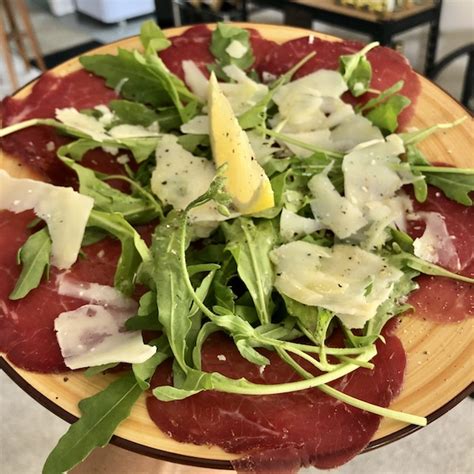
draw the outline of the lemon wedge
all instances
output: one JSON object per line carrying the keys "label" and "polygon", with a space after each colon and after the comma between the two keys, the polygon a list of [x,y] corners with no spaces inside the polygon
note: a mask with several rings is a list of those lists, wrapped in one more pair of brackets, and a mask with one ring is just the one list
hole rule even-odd
{"label": "lemon wedge", "polygon": [[274,196],[270,182],[262,167],[257,162],[247,135],[240,126],[229,102],[221,90],[213,72],[209,82],[209,93],[208,100],[210,131],[210,140],[214,161],[217,167],[228,164],[225,172],[226,182],[226,189],[232,198],[235,206],[241,214],[251,214],[259,212],[274,206]]}

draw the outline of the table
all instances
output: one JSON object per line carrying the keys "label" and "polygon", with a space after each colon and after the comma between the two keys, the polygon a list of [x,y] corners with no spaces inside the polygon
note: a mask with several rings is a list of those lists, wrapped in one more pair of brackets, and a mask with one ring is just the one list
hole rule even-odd
{"label": "table", "polygon": [[419,4],[415,4],[408,8],[392,12],[380,13],[357,9],[339,4],[336,0],[252,0],[253,4],[259,6],[269,6],[283,10],[285,17],[284,24],[294,26],[298,26],[311,29],[311,25],[313,20],[340,26],[370,35],[374,41],[378,41],[381,45],[392,46],[394,35],[424,24],[429,24],[429,33],[425,59],[424,73],[428,75],[433,67],[437,48],[442,0],[424,0]]}

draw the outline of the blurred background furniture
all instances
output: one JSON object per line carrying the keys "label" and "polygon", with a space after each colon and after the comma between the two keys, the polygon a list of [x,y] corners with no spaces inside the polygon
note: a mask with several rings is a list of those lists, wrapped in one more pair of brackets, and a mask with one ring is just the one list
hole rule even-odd
{"label": "blurred background furniture", "polygon": [[107,24],[116,23],[140,16],[141,16],[155,12],[155,7],[154,0],[125,1],[109,0],[75,0],[76,4],[76,9],[81,13]]}
{"label": "blurred background furniture", "polygon": [[[29,57],[24,40],[26,38],[30,41],[35,59],[39,67],[44,72],[46,69],[37,38],[33,28],[27,6],[24,0],[0,0],[0,51],[7,68],[10,81],[14,89],[19,88],[19,83],[14,63],[12,45],[14,44],[22,59],[26,70],[29,71],[31,66]],[[23,22],[24,32],[20,26],[19,21]]]}
{"label": "blurred background furniture", "polygon": [[[220,0],[156,0],[157,6],[158,20],[160,20],[160,11],[168,4],[168,10],[179,14],[180,18],[174,21],[178,24],[187,24],[227,20],[246,21],[251,11],[263,7],[269,7],[282,10],[284,17],[284,24],[311,29],[313,20],[345,28],[366,34],[383,45],[392,46],[395,35],[422,25],[429,25],[428,41],[426,46],[424,72],[427,73],[433,66],[437,50],[442,0],[380,0],[376,1],[348,0],[253,0],[249,3],[245,0],[224,1]],[[355,8],[362,5],[364,8]]]}
{"label": "blurred background furniture", "polygon": [[462,56],[466,55],[468,56],[468,60],[463,80],[462,90],[460,100],[463,105],[474,112],[474,43],[470,43],[451,52],[435,63],[427,73],[427,77],[434,81],[435,81],[441,72],[452,63]]}

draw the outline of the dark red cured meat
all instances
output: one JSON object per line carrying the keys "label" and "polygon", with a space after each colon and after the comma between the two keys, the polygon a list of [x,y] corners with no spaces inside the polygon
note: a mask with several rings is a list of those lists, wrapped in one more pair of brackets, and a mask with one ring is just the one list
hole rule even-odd
{"label": "dark red cured meat", "polygon": [[[57,295],[55,288],[56,269],[52,268],[50,274],[50,280],[31,292],[27,297],[17,301],[10,301],[8,297],[20,273],[20,268],[16,261],[16,255],[19,248],[28,237],[29,231],[26,226],[34,216],[30,211],[17,215],[3,210],[0,214],[0,283],[0,352],[5,353],[10,361],[19,367],[27,370],[47,373],[58,372],[66,370],[54,332],[54,320],[61,312],[76,309],[84,304],[83,300]],[[112,285],[117,261],[120,251],[120,244],[110,239],[106,239],[83,249],[87,257],[79,259],[70,271],[71,277],[77,280]],[[97,254],[103,250],[105,255],[99,259]]]}
{"label": "dark red cured meat", "polygon": [[[33,118],[54,118],[56,108],[73,107],[80,109],[93,107],[100,104],[106,104],[117,96],[113,90],[105,86],[103,79],[97,77],[84,70],[80,70],[61,77],[48,72],[38,80],[30,94],[25,99],[5,98],[1,105],[2,127]],[[76,181],[75,174],[56,157],[56,149],[60,146],[71,141],[71,139],[60,135],[51,127],[37,126],[22,130],[1,139],[1,147],[6,153],[18,159],[20,163],[25,165],[37,172],[46,180],[58,185],[74,185]],[[86,153],[82,161],[83,165],[105,173],[116,174],[123,174],[123,167],[116,162],[115,158],[99,149]],[[54,143],[54,150],[49,146]]]}
{"label": "dark red cured meat", "polygon": [[[347,462],[368,444],[379,425],[379,417],[341,403],[314,389],[288,394],[256,397],[214,392],[204,392],[178,402],[161,402],[151,396],[147,399],[147,406],[151,417],[160,429],[178,441],[199,444],[217,445],[229,452],[247,454],[233,466],[240,471],[248,471],[251,467],[258,472],[287,472],[303,465],[313,465],[320,468],[332,468]],[[390,402],[400,391],[406,361],[404,350],[398,338],[386,332],[386,346],[379,341],[374,371],[360,369],[336,382],[334,387],[354,396],[382,406],[388,406]],[[233,342],[222,334],[213,334],[205,344],[203,352],[203,367],[205,371],[216,371],[232,378],[245,377],[256,383],[280,383],[299,379],[293,370],[272,353],[264,351],[271,361],[261,376],[257,367],[243,359],[236,350]],[[171,383],[170,369],[163,366],[156,373],[151,384],[155,386]]]}
{"label": "dark red cured meat", "polygon": [[[209,49],[211,40],[212,32],[204,25],[197,25],[188,29],[181,35],[170,38],[172,42],[171,46],[158,54],[170,70],[182,79],[184,79],[184,73],[182,67],[182,61],[187,60],[193,60],[203,73],[209,76],[207,65],[214,63],[214,57]],[[275,42],[262,38],[259,32],[253,29],[249,29],[251,42],[255,57],[255,61],[253,67],[258,68],[266,55],[276,46]]]}
{"label": "dark red cured meat", "polygon": [[[299,61],[313,51],[317,54],[310,60],[295,74],[295,78],[301,77],[320,69],[339,69],[339,56],[350,54],[358,51],[363,47],[362,43],[355,41],[349,41],[333,42],[316,38],[310,41],[308,36],[283,43],[269,52],[258,68],[259,73],[268,72],[278,76],[286,72]],[[400,80],[404,80],[405,84],[400,92],[412,100],[412,104],[399,115],[399,127],[403,128],[413,116],[415,103],[421,89],[418,77],[404,57],[392,49],[384,47],[379,47],[370,51],[367,56],[372,66],[373,73],[371,87],[378,90],[384,90]],[[357,99],[348,94],[344,94],[344,100],[354,104],[358,102],[363,103],[372,98],[374,94],[367,93]]]}
{"label": "dark red cured meat", "polygon": [[[456,281],[447,278],[422,275],[417,280],[421,288],[409,296],[409,302],[415,307],[414,316],[426,318],[435,321],[444,323],[449,322],[457,322],[474,316],[474,285]],[[474,277],[474,207],[464,206],[446,198],[442,192],[436,188],[430,186],[428,198],[425,203],[419,203],[414,200],[415,211],[436,212],[444,216],[447,229],[450,235],[456,237],[453,241],[456,248],[461,266],[460,274],[470,277]],[[413,220],[409,225],[409,234],[413,237],[419,237],[423,234],[425,226],[423,222]]]}

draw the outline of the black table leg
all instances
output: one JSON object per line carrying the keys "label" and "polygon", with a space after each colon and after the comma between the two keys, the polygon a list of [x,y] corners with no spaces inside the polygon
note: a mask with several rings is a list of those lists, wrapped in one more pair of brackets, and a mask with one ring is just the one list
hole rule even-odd
{"label": "black table leg", "polygon": [[284,24],[292,26],[296,26],[309,29],[312,29],[312,14],[304,9],[303,9],[296,4],[285,3],[283,11],[284,13]]}
{"label": "black table leg", "polygon": [[438,0],[435,16],[430,23],[429,29],[427,49],[426,48],[425,66],[424,71],[425,75],[430,76],[430,74],[435,62],[438,42],[441,11],[442,4],[442,0]]}

